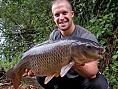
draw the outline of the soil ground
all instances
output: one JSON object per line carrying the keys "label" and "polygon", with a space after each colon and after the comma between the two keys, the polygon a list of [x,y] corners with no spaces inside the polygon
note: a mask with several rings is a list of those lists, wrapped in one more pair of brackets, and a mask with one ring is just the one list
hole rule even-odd
{"label": "soil ground", "polygon": [[[34,77],[30,78],[32,77],[23,77],[21,83],[21,84],[18,89],[45,89],[43,88],[42,88],[36,80],[36,78]],[[14,89],[14,88],[10,80],[4,77],[0,79],[0,89]],[[16,82],[17,82],[17,81],[16,80]]]}

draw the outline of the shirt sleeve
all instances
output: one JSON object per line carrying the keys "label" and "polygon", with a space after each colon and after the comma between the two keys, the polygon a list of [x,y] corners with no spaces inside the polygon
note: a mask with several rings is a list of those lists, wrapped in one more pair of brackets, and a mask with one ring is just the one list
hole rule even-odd
{"label": "shirt sleeve", "polygon": [[79,37],[82,38],[88,39],[98,43],[97,39],[94,34],[91,33],[91,32],[84,28],[78,25],[76,25],[75,32],[74,31],[73,36]]}
{"label": "shirt sleeve", "polygon": [[54,40],[52,41],[57,40],[61,38],[61,34],[59,30],[58,29],[54,29],[56,30],[53,30],[49,37],[49,40]]}
{"label": "shirt sleeve", "polygon": [[49,37],[49,40],[54,40],[54,31],[52,31]]}

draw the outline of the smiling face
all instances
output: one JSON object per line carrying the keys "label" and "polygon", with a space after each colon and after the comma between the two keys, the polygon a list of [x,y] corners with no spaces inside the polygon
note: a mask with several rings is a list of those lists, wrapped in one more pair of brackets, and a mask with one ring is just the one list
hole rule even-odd
{"label": "smiling face", "polygon": [[73,12],[71,7],[69,3],[65,1],[64,2],[54,3],[52,6],[52,12],[53,16],[52,16],[56,24],[60,30],[65,31],[69,30],[74,23],[73,22],[74,12]]}

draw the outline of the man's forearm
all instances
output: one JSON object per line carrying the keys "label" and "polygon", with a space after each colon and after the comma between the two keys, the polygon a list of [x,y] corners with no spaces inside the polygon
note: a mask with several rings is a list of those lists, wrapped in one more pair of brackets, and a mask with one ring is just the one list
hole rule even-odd
{"label": "man's forearm", "polygon": [[90,78],[95,78],[98,71],[98,67],[97,63],[98,65],[97,61],[95,61],[87,63],[83,66],[77,66],[79,65],[75,63],[74,68],[79,74],[85,77]]}

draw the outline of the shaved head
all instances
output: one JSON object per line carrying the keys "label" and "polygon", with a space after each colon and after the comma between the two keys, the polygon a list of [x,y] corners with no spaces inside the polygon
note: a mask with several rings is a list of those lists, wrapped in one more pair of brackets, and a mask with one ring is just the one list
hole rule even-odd
{"label": "shaved head", "polygon": [[[57,5],[64,3],[66,3],[68,7],[68,10],[69,8],[72,12],[72,7],[69,1],[67,0],[54,0],[52,3],[52,7],[54,6]],[[52,9],[52,13],[53,11],[53,7]]]}

